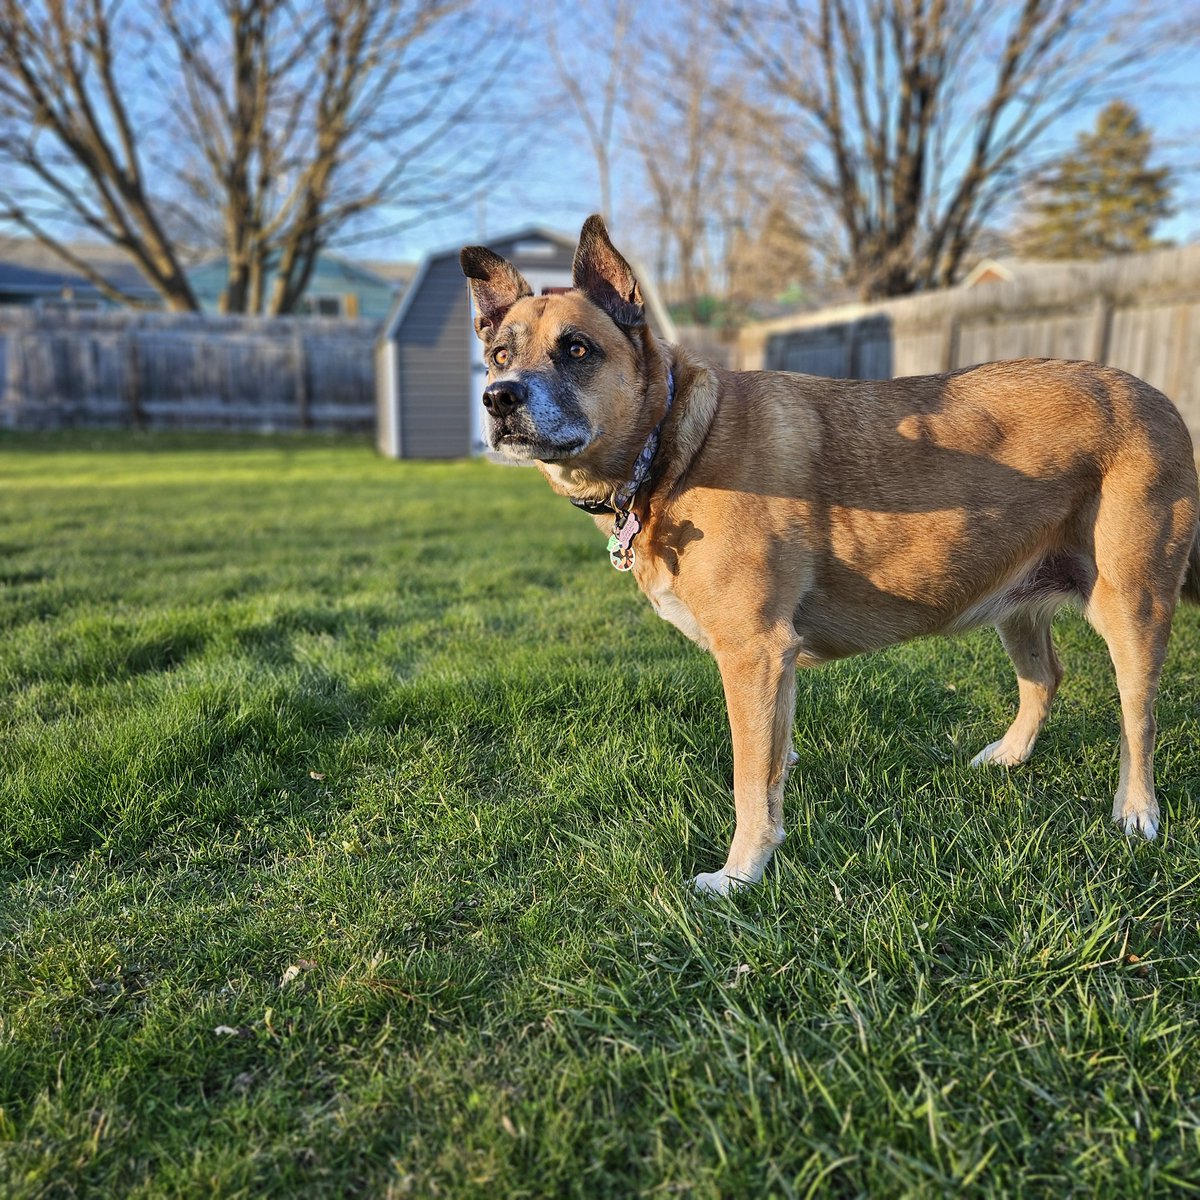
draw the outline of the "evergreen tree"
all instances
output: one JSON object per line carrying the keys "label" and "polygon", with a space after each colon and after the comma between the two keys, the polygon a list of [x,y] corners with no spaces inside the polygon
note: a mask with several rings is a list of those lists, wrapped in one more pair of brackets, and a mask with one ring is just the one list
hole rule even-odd
{"label": "evergreen tree", "polygon": [[1101,110],[1094,130],[1078,134],[1076,147],[1040,183],[1031,218],[1017,238],[1019,250],[1025,257],[1047,259],[1092,259],[1151,249],[1164,244],[1153,237],[1155,224],[1172,214],[1170,168],[1148,166],[1153,138],[1132,106],[1115,100]]}

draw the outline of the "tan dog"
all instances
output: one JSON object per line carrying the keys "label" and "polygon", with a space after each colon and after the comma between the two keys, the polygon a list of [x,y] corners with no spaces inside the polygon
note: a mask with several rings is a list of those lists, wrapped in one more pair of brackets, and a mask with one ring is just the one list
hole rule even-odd
{"label": "tan dog", "polygon": [[973,761],[1011,766],[1028,759],[1063,673],[1050,639],[1055,609],[1074,602],[1105,640],[1115,666],[1122,711],[1120,774],[1112,815],[1127,831],[1155,837],[1160,819],[1153,783],[1154,699],[1181,584],[1188,600],[1200,602],[1197,474],[1188,430],[1170,400],[1137,378],[1086,362],[1023,360],[885,382],[843,381],[785,373],[711,370],[677,347],[660,345],[647,328],[637,281],[596,216],[583,226],[574,266],[574,292],[537,298],[513,266],[481,246],[461,252],[490,369],[484,400],[491,446],[515,458],[534,460],[557,493],[610,510],[596,516],[617,566],[628,566],[658,613],[715,656],[723,682],[733,739],[736,831],[723,869],[696,877],[697,888],[718,892],[758,879],[783,835],[782,790],[790,760],[796,670],[921,636],[995,623],[1018,675],[1020,708],[1009,730]]}

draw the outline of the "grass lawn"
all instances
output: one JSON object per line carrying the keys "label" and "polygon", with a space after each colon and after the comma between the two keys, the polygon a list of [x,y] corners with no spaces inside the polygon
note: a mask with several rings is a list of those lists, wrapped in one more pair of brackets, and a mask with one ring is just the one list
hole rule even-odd
{"label": "grass lawn", "polygon": [[965,759],[1001,732],[1015,708],[1015,681],[994,633],[920,643],[801,676],[788,838],[762,886],[726,900],[692,896],[684,879],[720,865],[732,826],[731,753],[716,669],[611,569],[590,519],[554,498],[532,470],[382,462],[362,443],[172,437],[9,435],[0,439],[0,1188],[4,1197],[625,1196],[1173,1195],[1200,1190],[1200,611],[1180,611],[1161,693],[1158,767],[1166,835],[1154,844],[1127,842],[1108,818],[1117,775],[1117,700],[1104,645],[1075,617],[1056,626],[1068,679],[1034,760],[1020,771],[970,771]]}

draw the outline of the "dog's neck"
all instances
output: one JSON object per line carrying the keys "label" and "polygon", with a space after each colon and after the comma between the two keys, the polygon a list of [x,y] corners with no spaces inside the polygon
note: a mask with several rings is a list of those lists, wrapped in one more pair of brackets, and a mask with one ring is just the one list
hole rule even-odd
{"label": "dog's neck", "polygon": [[650,480],[659,448],[663,428],[670,415],[675,391],[673,371],[669,366],[667,373],[665,406],[660,420],[648,435],[635,461],[631,472],[625,482],[611,492],[608,499],[603,501],[570,497],[572,504],[594,515],[605,513],[616,514],[619,518],[631,509],[638,494]]}
{"label": "dog's neck", "polygon": [[[675,346],[656,346],[647,373],[640,411],[641,419],[632,423],[627,438],[599,463],[538,463],[539,468],[557,493],[566,496],[579,506],[598,511],[612,511],[614,498],[634,480],[636,465],[654,434],[658,435],[658,449],[644,486],[637,488],[638,496],[644,496],[655,487],[674,457],[669,444],[676,429],[684,422],[683,394],[690,379],[681,373],[695,370]],[[668,397],[674,392],[674,404]]]}

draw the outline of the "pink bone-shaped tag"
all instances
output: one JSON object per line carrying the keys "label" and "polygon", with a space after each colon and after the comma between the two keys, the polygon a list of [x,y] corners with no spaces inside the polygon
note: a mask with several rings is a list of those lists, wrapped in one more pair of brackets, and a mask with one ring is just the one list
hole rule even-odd
{"label": "pink bone-shaped tag", "polygon": [[622,549],[628,549],[633,538],[641,527],[639,519],[633,510],[629,510],[623,525],[619,529],[614,524],[614,535]]}

